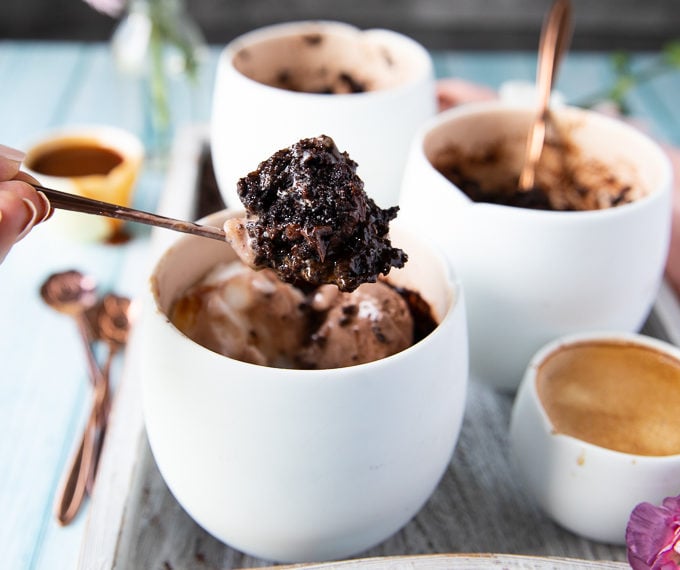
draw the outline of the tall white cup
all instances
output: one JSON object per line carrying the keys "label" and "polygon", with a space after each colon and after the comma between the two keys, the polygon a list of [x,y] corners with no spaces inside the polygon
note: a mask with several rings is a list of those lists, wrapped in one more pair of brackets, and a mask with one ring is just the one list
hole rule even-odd
{"label": "tall white cup", "polygon": [[345,151],[358,163],[358,174],[364,180],[367,193],[383,208],[396,204],[403,168],[411,141],[418,127],[436,112],[433,65],[428,52],[418,43],[396,32],[378,29],[362,31],[350,25],[334,22],[294,22],[267,27],[243,35],[225,47],[218,62],[211,120],[211,144],[213,161],[219,188],[229,208],[240,208],[235,183],[277,150],[287,147],[301,139],[325,134],[333,138],[340,150]]}
{"label": "tall white cup", "polygon": [[[396,224],[391,234],[395,244],[410,253],[406,267],[391,271],[389,277],[394,284],[418,291],[431,306],[439,324],[431,334],[402,352],[380,360],[342,368],[322,370],[295,370],[254,365],[220,355],[194,342],[173,326],[168,317],[173,301],[218,263],[237,259],[230,245],[194,236],[184,236],[165,252],[153,271],[142,329],[144,340],[142,386],[145,423],[153,455],[164,478],[177,500],[202,527],[233,547],[261,558],[286,562],[314,561],[348,557],[381,542],[408,522],[431,495],[450,462],[463,420],[467,382],[467,344],[463,292],[448,262],[428,244]],[[204,223],[220,227],[229,215],[239,215],[238,210],[210,215]]]}
{"label": "tall white cup", "polygon": [[595,160],[623,185],[629,185],[642,196],[618,207],[587,211],[542,211],[473,201],[434,167],[432,161],[452,146],[478,160],[493,152],[503,157],[505,169],[519,174],[533,109],[496,102],[463,106],[441,114],[423,127],[413,143],[403,182],[400,217],[442,247],[457,268],[466,291],[471,355],[471,377],[506,390],[515,390],[532,355],[545,343],[566,334],[598,329],[635,331],[642,325],[655,299],[667,254],[670,234],[671,172],[669,161],[660,147],[632,126],[591,111],[565,107],[553,110],[553,125],[587,167]]}

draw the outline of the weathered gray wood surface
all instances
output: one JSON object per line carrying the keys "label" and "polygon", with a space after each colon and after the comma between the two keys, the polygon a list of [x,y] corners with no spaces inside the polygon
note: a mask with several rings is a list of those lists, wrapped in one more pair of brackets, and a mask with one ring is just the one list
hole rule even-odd
{"label": "weathered gray wood surface", "polygon": [[[507,428],[512,398],[478,385],[471,385],[467,415],[459,443],[450,467],[438,488],[423,510],[401,531],[380,545],[364,553],[362,557],[436,553],[502,553],[568,557],[581,559],[625,561],[625,549],[595,543],[582,539],[556,526],[540,513],[517,479],[508,454]],[[130,494],[114,568],[161,568],[177,570],[201,567],[219,569],[264,566],[271,564],[240,553],[224,545],[203,531],[179,506],[167,489],[145,442],[137,466],[138,474]]]}
{"label": "weathered gray wood surface", "polygon": [[[221,44],[243,32],[267,24],[298,19],[336,19],[353,23],[361,27],[387,27],[401,31],[417,39],[430,49],[535,49],[542,18],[551,0],[370,0],[339,2],[334,0],[186,0],[188,11],[198,23],[211,43]],[[573,49],[656,49],[670,39],[677,37],[680,26],[680,11],[676,0],[574,0],[576,30]],[[0,20],[0,38],[41,38],[83,40],[107,40],[110,36],[116,21],[93,10],[83,1],[55,2],[51,0],[3,0],[3,16]]]}

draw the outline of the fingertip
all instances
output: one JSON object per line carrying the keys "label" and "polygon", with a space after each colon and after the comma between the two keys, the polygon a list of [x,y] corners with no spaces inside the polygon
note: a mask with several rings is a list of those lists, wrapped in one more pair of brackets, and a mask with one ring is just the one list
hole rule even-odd
{"label": "fingertip", "polygon": [[20,232],[16,238],[17,242],[23,239],[30,231],[40,220],[38,210],[34,203],[30,199],[26,198],[22,198],[22,201],[27,212],[28,216],[24,225]]}
{"label": "fingertip", "polygon": [[33,226],[35,222],[37,214],[37,210],[31,201],[23,197],[12,192],[4,191],[0,191],[0,252],[7,250],[30,230]]}
{"label": "fingertip", "polygon": [[41,223],[51,218],[54,212],[54,209],[46,195],[41,191],[37,191],[37,195],[38,195],[42,202],[43,208],[43,213],[37,223]]}
{"label": "fingertip", "polygon": [[9,161],[19,164],[24,160],[26,156],[24,152],[14,148],[1,144],[0,145],[0,157],[2,157]]}
{"label": "fingertip", "polygon": [[23,171],[18,171],[14,179],[20,181],[25,182],[31,185],[39,185],[41,184],[39,180],[27,173]]}
{"label": "fingertip", "polygon": [[11,180],[16,176],[20,169],[21,163],[25,155],[20,151],[4,145],[0,145],[0,181],[7,181]]}

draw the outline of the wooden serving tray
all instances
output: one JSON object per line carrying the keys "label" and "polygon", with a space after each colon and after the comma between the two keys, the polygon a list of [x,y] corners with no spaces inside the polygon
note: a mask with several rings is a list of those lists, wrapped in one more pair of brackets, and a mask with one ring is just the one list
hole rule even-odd
{"label": "wooden serving tray", "polygon": [[[513,397],[473,382],[469,387],[466,414],[461,434],[451,465],[427,505],[404,529],[360,557],[349,561],[305,566],[317,570],[421,568],[626,568],[624,547],[593,543],[556,526],[539,509],[519,481],[508,451],[507,432]],[[80,563],[82,569],[225,569],[271,565],[230,548],[208,534],[185,513],[167,489],[155,465],[144,431],[139,383],[139,341],[133,332],[115,402],[89,514]],[[186,128],[177,138],[159,210],[162,215],[195,219],[223,207],[212,176],[207,147],[207,130],[201,126]],[[665,282],[643,332],[680,345],[680,305]],[[174,233],[159,229],[152,239],[152,259],[175,238]]]}

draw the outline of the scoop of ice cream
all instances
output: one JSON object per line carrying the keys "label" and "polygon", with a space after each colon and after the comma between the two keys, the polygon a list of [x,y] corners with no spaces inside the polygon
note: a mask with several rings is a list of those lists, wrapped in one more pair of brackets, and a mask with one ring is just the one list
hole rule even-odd
{"label": "scoop of ice cream", "polygon": [[362,283],[375,282],[380,274],[386,275],[394,267],[402,267],[408,258],[403,251],[392,247],[388,236],[389,222],[397,215],[398,207],[382,209],[366,194],[362,180],[356,174],[357,164],[344,152],[340,152],[330,137],[321,136],[302,140],[288,148],[279,151],[259,165],[258,169],[240,180],[236,189],[248,215],[245,219],[231,219],[225,225],[226,238],[246,263],[255,268],[268,267],[274,269],[282,280],[291,283],[307,282],[313,285],[332,283],[344,291],[352,291]]}
{"label": "scoop of ice cream", "polygon": [[296,353],[306,338],[306,322],[303,314],[304,296],[299,290],[278,280],[274,272],[266,270],[256,272],[239,262],[217,265],[202,281],[192,287],[175,302],[171,314],[171,320],[179,330],[198,343],[214,351],[240,360],[257,364],[281,367],[293,367]]}
{"label": "scoop of ice cream", "polygon": [[[306,295],[292,285],[281,282],[272,270],[255,271],[238,261],[217,266],[198,283],[189,288],[173,305],[170,317],[175,326],[194,341],[214,351],[239,360],[261,365],[290,368],[323,369],[350,366],[384,358],[407,348],[437,326],[429,315],[429,307],[415,292],[399,291],[383,280],[362,285],[352,292],[341,292],[335,285],[324,285]],[[419,331],[414,322],[426,323],[426,330]],[[428,310],[423,312],[421,304]],[[415,294],[417,299],[409,300]]]}
{"label": "scoop of ice cream", "polygon": [[413,334],[414,326],[412,315],[406,302],[396,290],[382,281],[363,284],[351,293],[342,292],[332,285],[321,286],[314,295],[311,302],[312,310],[325,313],[325,317],[321,325],[311,337],[310,344],[301,350],[299,359],[303,367],[324,369],[355,365],[380,359],[402,351],[414,342]]}

